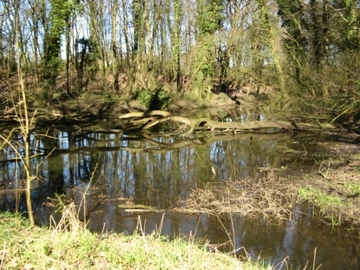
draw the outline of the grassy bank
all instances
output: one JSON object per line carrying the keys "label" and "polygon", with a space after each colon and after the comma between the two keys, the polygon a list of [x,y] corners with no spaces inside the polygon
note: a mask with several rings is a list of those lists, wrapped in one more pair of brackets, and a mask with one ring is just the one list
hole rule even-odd
{"label": "grassy bank", "polygon": [[52,229],[35,227],[31,228],[26,219],[7,213],[0,213],[0,269],[266,269],[247,261],[242,261],[229,255],[218,252],[208,252],[210,246],[179,238],[171,241],[164,237],[155,234],[143,236],[136,234],[128,236],[120,234],[94,234],[85,229],[81,223],[71,224],[63,224]]}
{"label": "grassy bank", "polygon": [[332,153],[332,158],[327,159],[318,164],[316,172],[304,175],[301,185],[298,189],[298,194],[300,199],[311,203],[314,207],[314,214],[318,216],[327,223],[333,226],[338,226],[343,225],[358,231],[360,227],[360,185],[359,181],[360,173],[360,146],[353,144],[341,144],[333,143],[328,145]]}

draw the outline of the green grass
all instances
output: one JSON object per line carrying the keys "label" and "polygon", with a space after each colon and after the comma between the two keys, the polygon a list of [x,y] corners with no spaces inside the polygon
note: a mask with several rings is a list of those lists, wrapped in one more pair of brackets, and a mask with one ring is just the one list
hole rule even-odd
{"label": "green grass", "polygon": [[320,190],[313,187],[309,187],[307,188],[303,188],[299,189],[299,193],[300,197],[310,202],[314,203],[323,209],[332,208],[341,206],[342,202],[340,198],[338,196],[332,195],[328,195],[323,192]]}
{"label": "green grass", "polygon": [[197,243],[179,238],[172,241],[165,237],[156,234],[150,235],[140,235],[136,234],[128,236],[114,233],[98,234],[92,233],[85,229],[77,226],[67,227],[58,226],[52,229],[47,228],[31,227],[26,219],[7,213],[0,213],[0,269],[267,269],[260,263],[255,264],[248,260],[242,261],[230,255],[219,252],[209,252],[209,245]]}
{"label": "green grass", "polygon": [[343,223],[341,215],[341,212],[345,210],[342,209],[347,207],[347,203],[340,198],[339,196],[331,194],[326,194],[321,190],[311,186],[306,188],[299,188],[299,196],[300,198],[309,202],[319,209],[318,214],[328,220],[332,226],[338,226]]}

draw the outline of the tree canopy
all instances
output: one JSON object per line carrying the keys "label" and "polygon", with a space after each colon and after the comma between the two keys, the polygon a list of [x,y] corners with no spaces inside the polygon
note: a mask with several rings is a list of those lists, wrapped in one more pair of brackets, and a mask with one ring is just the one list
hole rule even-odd
{"label": "tree canopy", "polygon": [[[90,89],[91,82],[100,82],[100,91],[117,95],[123,93],[135,93],[143,89],[155,92],[164,87],[169,94],[186,93],[198,99],[208,99],[211,92],[219,93],[243,87],[259,90],[269,87],[277,93],[281,104],[302,102],[305,108],[309,101],[320,100],[327,106],[339,108],[339,112],[359,107],[360,80],[358,76],[360,70],[359,43],[360,8],[357,0],[176,0],[131,0],[86,0],[82,1],[34,0],[9,0],[0,2],[0,59],[1,79],[8,82],[16,72],[19,65],[31,80],[32,96],[50,106],[55,93],[80,94]],[[57,82],[61,74],[66,74],[65,83],[60,86]],[[19,51],[23,59],[20,63],[16,56]],[[21,41],[16,43],[16,37]]]}

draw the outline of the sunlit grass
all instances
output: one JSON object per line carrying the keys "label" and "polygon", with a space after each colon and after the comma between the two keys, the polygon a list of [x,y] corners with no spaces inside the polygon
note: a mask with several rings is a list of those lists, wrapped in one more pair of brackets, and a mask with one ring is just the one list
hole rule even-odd
{"label": "sunlit grass", "polygon": [[304,199],[311,202],[314,202],[319,206],[324,209],[326,209],[330,207],[337,207],[341,205],[342,203],[341,199],[337,196],[333,195],[328,195],[323,192],[320,190],[313,187],[308,187],[306,188],[300,188],[299,191],[299,195]]}
{"label": "sunlit grass", "polygon": [[347,203],[343,201],[340,197],[334,194],[327,194],[323,191],[314,187],[308,187],[306,188],[299,188],[299,194],[300,198],[312,203],[316,207],[317,207],[319,212],[321,216],[327,218],[332,226],[337,226],[342,224],[342,220],[341,213],[343,212],[343,208],[347,208]]}
{"label": "sunlit grass", "polygon": [[98,234],[92,233],[85,229],[72,230],[69,226],[65,231],[61,225],[54,229],[34,227],[30,227],[28,221],[18,216],[11,215],[7,213],[0,213],[0,237],[1,241],[0,256],[0,269],[271,269],[271,267],[266,268],[265,264],[260,262],[255,264],[248,260],[242,261],[230,255],[219,252],[209,252],[210,248],[209,244],[178,238],[171,241],[167,238],[157,234],[147,235],[136,234],[128,236],[121,234],[110,233]]}

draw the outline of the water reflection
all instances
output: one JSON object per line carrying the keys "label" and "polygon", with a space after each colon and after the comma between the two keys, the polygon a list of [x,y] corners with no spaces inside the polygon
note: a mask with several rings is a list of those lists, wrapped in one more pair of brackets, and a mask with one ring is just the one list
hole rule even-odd
{"label": "water reflection", "polygon": [[[206,215],[183,215],[166,211],[164,220],[161,224],[162,213],[141,215],[141,226],[137,214],[125,217],[120,214],[116,205],[111,205],[101,214],[97,214],[95,219],[90,219],[89,225],[99,231],[107,231],[131,233],[136,232],[151,233],[155,231],[172,237],[177,236],[207,240],[215,247],[223,251],[229,252],[234,249],[228,242],[233,242],[238,250],[238,255],[245,255],[243,247],[250,256],[255,260],[259,257],[264,259],[276,269],[288,269],[285,265],[292,265],[294,269],[312,269],[314,254],[316,250],[315,263],[317,268],[321,263],[321,269],[359,269],[359,238],[353,238],[339,229],[333,229],[320,223],[312,215],[302,216],[297,216],[292,220],[276,225],[271,225],[263,219],[245,219],[235,215],[221,220],[227,230],[223,229],[217,217]],[[232,230],[236,234],[233,239]]]}
{"label": "water reflection", "polygon": [[[188,197],[193,187],[202,187],[211,181],[232,180],[249,177],[255,179],[259,173],[259,167],[284,168],[299,170],[298,164],[302,164],[302,170],[306,170],[306,165],[312,165],[317,155],[315,146],[308,143],[316,143],[319,138],[312,136],[292,137],[286,134],[239,134],[232,136],[203,134],[189,139],[177,139],[166,137],[152,137],[148,135],[123,135],[98,132],[83,132],[68,130],[51,130],[44,136],[31,136],[32,161],[34,173],[38,171],[38,185],[46,187],[33,189],[34,208],[37,213],[38,222],[44,225],[48,224],[48,216],[54,213],[43,204],[47,197],[56,194],[64,194],[78,205],[86,201],[85,210],[81,215],[89,219],[89,228],[98,231],[133,232],[139,221],[137,213],[125,215],[118,207],[120,198],[163,209],[169,209]],[[290,256],[289,263],[300,267],[312,260],[314,250],[317,246],[316,265],[323,263],[322,269],[348,269],[359,266],[359,242],[354,240],[349,246],[344,243],[344,234],[325,228],[314,221],[311,214],[304,216],[295,215],[294,219],[277,226],[271,226],[263,219],[249,220],[235,216],[222,220],[228,232],[232,232],[234,227],[235,237],[231,239],[237,248],[244,246],[253,258],[260,256],[268,259],[275,264],[280,263],[286,256]],[[185,216],[166,211],[164,222],[160,227],[161,213],[141,215],[143,230],[149,233],[160,228],[162,233],[171,236],[185,236],[194,235],[198,238],[208,239],[213,243],[220,244],[229,240],[228,235],[216,217],[203,215]],[[8,147],[0,154],[0,182],[2,187],[10,188],[21,185],[24,173],[13,149]],[[24,200],[14,193],[0,194],[0,209],[13,210],[17,203],[21,211],[26,210]],[[306,147],[306,155],[300,154],[288,155],[280,153],[279,149],[288,148],[302,152]]]}
{"label": "water reflection", "polygon": [[[257,135],[243,135],[239,135],[235,137],[217,136],[194,138],[180,144],[172,138],[153,138],[153,140],[129,137],[122,137],[115,134],[97,133],[88,134],[80,140],[76,138],[72,132],[60,131],[54,131],[50,137],[38,137],[32,136],[31,142],[33,154],[38,156],[32,159],[34,172],[38,171],[39,180],[54,192],[60,192],[72,187],[90,182],[92,186],[106,186],[106,194],[134,199],[138,203],[146,204],[162,208],[167,208],[175,205],[178,201],[187,197],[191,188],[203,185],[210,180],[234,179],[248,177],[256,177],[258,167],[279,167],[282,157],[275,151],[278,146],[287,144],[286,136],[280,137]],[[24,179],[24,174],[14,152],[10,148],[2,152],[1,159],[0,182],[6,183],[12,182],[16,179]],[[216,173],[215,178],[212,172],[212,167]]]}

